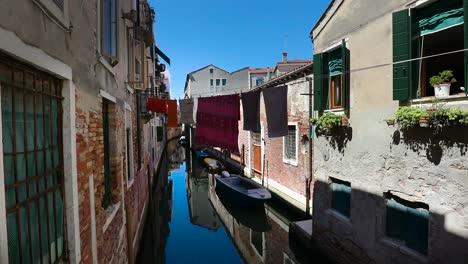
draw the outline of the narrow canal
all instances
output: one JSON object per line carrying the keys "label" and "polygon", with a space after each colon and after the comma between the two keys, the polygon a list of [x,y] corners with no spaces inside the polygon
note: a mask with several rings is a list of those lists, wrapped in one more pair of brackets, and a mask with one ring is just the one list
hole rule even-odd
{"label": "narrow canal", "polygon": [[[182,148],[175,148],[165,157],[156,179],[153,200],[152,210],[149,212],[138,254],[137,263],[201,263],[205,264],[214,263],[292,263],[301,264],[312,263],[312,257],[310,253],[296,249],[291,249],[288,234],[289,222],[302,219],[301,215],[279,201],[273,200],[261,208],[245,210],[232,205],[219,193],[215,190],[212,177],[199,163],[194,155]],[[323,263],[321,256],[314,256],[314,262]]]}

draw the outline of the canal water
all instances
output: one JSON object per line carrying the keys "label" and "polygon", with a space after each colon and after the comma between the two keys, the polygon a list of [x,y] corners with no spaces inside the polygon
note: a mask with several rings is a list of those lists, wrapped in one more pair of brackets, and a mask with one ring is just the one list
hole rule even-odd
{"label": "canal water", "polygon": [[[154,192],[152,198],[153,203],[146,222],[137,258],[137,263],[201,263],[205,264],[216,263],[276,263],[287,264],[292,263],[301,264],[312,263],[312,256],[306,251],[290,246],[288,231],[290,221],[302,220],[303,215],[297,212],[280,201],[273,199],[263,207],[255,209],[243,209],[231,204],[222,194],[215,190],[213,177],[199,163],[194,155],[182,148],[176,148],[165,157],[156,179]],[[323,263],[321,256],[314,256],[314,263]]]}

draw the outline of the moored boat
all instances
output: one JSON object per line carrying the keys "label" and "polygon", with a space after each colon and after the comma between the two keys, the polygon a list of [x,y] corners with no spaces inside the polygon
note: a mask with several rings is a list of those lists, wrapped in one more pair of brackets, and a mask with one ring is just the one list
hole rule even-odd
{"label": "moored boat", "polygon": [[261,185],[248,178],[238,175],[232,174],[232,175],[222,172],[223,176],[219,175],[215,175],[216,183],[216,188],[219,192],[223,192],[226,196],[226,197],[239,206],[244,207],[253,207],[262,206],[267,200],[271,199],[271,193],[265,188]]}
{"label": "moored boat", "polygon": [[207,157],[203,159],[203,162],[208,169],[213,173],[218,173],[224,170],[225,170],[225,166],[218,160],[210,157]]}

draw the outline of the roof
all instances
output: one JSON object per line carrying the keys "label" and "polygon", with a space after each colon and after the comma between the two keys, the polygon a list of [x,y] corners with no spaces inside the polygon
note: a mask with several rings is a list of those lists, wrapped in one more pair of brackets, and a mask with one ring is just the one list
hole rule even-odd
{"label": "roof", "polygon": [[298,67],[293,70],[274,78],[269,80],[263,84],[257,87],[257,88],[261,89],[263,88],[272,87],[281,84],[286,83],[294,79],[295,79],[303,77],[305,76],[300,74],[305,73],[307,73],[312,74],[313,70],[313,61],[310,61],[310,62],[304,65]]}
{"label": "roof", "polygon": [[269,68],[254,68],[256,69],[251,69],[248,71],[252,74],[261,74],[266,73],[273,72],[273,69]]}
{"label": "roof", "polygon": [[279,62],[276,64],[300,64],[304,63],[309,64],[307,63],[312,63],[312,60],[288,60],[285,62]]}

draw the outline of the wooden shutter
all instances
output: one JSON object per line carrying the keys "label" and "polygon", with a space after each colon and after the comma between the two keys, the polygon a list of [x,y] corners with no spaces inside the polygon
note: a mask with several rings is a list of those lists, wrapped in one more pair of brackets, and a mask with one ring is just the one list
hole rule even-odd
{"label": "wooden shutter", "polygon": [[411,59],[410,24],[409,9],[404,10],[393,13],[393,63],[394,61],[393,70],[393,100],[406,100],[410,99],[411,73],[411,63],[407,62],[397,63]]}
{"label": "wooden shutter", "polygon": [[[463,0],[464,16],[464,48],[468,50],[468,0]],[[464,56],[464,72],[465,72],[464,76],[464,80],[465,94],[467,94],[468,96],[468,51],[465,51]]]}
{"label": "wooden shutter", "polygon": [[347,49],[345,40],[343,38],[342,43],[341,51],[342,53],[342,76],[343,96],[343,104],[344,108],[348,108],[350,105],[350,84],[349,80],[350,78],[350,74],[349,69],[350,71],[349,62],[349,50]]}
{"label": "wooden shutter", "polygon": [[323,55],[324,54],[320,53],[318,54],[314,54],[313,68],[314,78],[314,109],[315,111],[319,111],[324,110],[324,100],[323,96],[324,92],[324,72]]}

